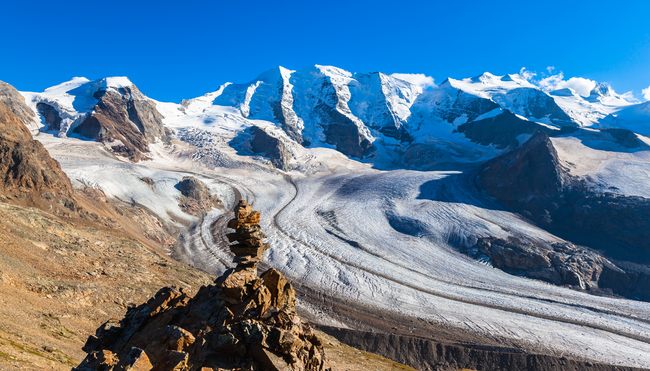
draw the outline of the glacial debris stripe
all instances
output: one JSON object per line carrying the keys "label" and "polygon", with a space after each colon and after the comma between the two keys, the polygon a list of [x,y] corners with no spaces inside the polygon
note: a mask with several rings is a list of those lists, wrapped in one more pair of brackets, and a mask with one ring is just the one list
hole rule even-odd
{"label": "glacial debris stripe", "polygon": [[261,241],[266,238],[259,225],[261,215],[242,199],[235,208],[235,218],[227,225],[236,231],[228,235],[229,240],[238,242],[230,248],[235,254],[236,267],[227,271],[211,285],[201,287],[193,298],[183,288],[165,287],[144,304],[128,310],[124,318],[120,320],[112,319],[103,324],[88,339],[83,349],[89,354],[74,371],[104,370],[161,371],[224,371],[228,370],[323,371],[325,356],[322,344],[309,325],[296,314],[295,290],[279,271],[271,268],[258,277],[257,266],[269,245]]}

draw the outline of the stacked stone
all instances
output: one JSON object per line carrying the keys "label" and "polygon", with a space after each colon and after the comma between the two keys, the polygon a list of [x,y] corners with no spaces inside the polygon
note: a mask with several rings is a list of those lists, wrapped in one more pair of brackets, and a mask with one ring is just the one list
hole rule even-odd
{"label": "stacked stone", "polygon": [[268,246],[261,241],[266,237],[259,229],[260,214],[244,201],[240,201],[235,210],[235,218],[228,225],[237,231],[229,235],[230,240],[238,242],[231,247],[236,256],[237,267],[228,270],[211,285],[202,287],[192,299],[185,291],[175,288],[164,288],[146,303],[130,309],[122,320],[110,320],[98,328],[94,336],[90,336],[83,349],[89,354],[74,371],[108,370],[156,371],[324,371],[325,356],[322,344],[309,325],[296,314],[295,290],[279,271],[271,268],[258,277],[257,265]]}
{"label": "stacked stone", "polygon": [[240,200],[235,209],[235,218],[229,221],[227,226],[232,229],[235,229],[235,233],[228,234],[227,237],[230,242],[236,242],[236,244],[230,246],[231,251],[235,254],[234,262],[243,265],[253,265],[261,261],[263,253],[271,246],[261,240],[267,237],[262,231],[259,224],[260,220],[260,212],[252,210],[252,206],[248,204],[245,200]]}

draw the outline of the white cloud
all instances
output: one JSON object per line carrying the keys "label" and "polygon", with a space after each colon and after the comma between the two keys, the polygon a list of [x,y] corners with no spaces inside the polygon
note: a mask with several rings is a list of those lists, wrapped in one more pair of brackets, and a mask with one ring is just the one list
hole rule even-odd
{"label": "white cloud", "polygon": [[420,86],[424,89],[437,87],[433,78],[429,76],[422,74],[409,74],[395,73],[390,76],[412,83]]}
{"label": "white cloud", "polygon": [[646,101],[650,101],[650,86],[647,88],[642,90],[642,94],[644,98]]}
{"label": "white cloud", "polygon": [[523,78],[528,81],[532,81],[537,74],[534,72],[525,69],[527,68],[523,67],[522,67],[519,73],[519,75]]}
{"label": "white cloud", "polygon": [[548,77],[544,78],[539,81],[539,86],[542,90],[547,91],[551,91],[556,90],[561,88],[557,87],[564,82],[564,76],[562,72],[560,72],[560,73],[556,75],[552,75]]}
{"label": "white cloud", "polygon": [[[594,89],[597,83],[592,80],[579,77],[573,77],[568,80],[564,80],[564,76],[562,72],[559,73],[540,80],[539,85],[542,90],[549,91],[567,88],[571,88],[577,92],[580,96],[589,96],[590,92]],[[552,69],[548,70],[552,72]]]}
{"label": "white cloud", "polygon": [[547,70],[549,74],[552,74],[555,69],[555,67],[553,66],[549,66],[545,69]]}
{"label": "white cloud", "polygon": [[[620,97],[630,103],[640,103],[640,101],[636,98],[634,96],[633,92],[631,91],[625,93],[620,95]],[[649,90],[649,93],[650,93],[650,87],[647,89],[644,90]],[[650,98],[650,94],[649,95],[648,93],[648,98]]]}

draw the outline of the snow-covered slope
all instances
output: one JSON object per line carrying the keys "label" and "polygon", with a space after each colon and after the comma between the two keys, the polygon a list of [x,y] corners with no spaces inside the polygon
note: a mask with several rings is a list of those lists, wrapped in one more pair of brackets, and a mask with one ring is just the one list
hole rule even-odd
{"label": "snow-covered slope", "polygon": [[618,95],[607,84],[598,84],[587,98],[569,88],[548,92],[519,74],[497,76],[487,73],[471,78],[457,80],[450,78],[439,85],[426,90],[420,86],[380,72],[370,73],[353,73],[334,67],[317,65],[296,71],[280,67],[263,73],[248,83],[223,85],[219,90],[201,97],[183,101],[180,105],[159,102],[158,107],[165,117],[165,124],[172,127],[196,126],[211,130],[242,131],[260,121],[272,123],[283,130],[293,141],[306,147],[320,147],[333,148],[349,156],[376,162],[393,162],[400,158],[412,144],[425,145],[435,144],[439,150],[453,156],[452,146],[479,159],[490,151],[488,147],[476,147],[477,140],[457,132],[460,125],[494,116],[508,109],[523,120],[557,128],[565,127],[608,126],[605,116],[630,105],[625,96]]}
{"label": "snow-covered slope", "polygon": [[157,110],[154,102],[142,94],[136,86],[125,77],[111,77],[93,81],[82,78],[75,78],[70,81],[45,90],[43,93],[23,93],[26,99],[33,109],[40,114],[45,130],[56,130],[60,137],[75,135],[102,142],[116,153],[136,162],[146,157],[145,153],[149,153],[149,144],[160,140],[168,141],[168,134],[163,127],[161,114]]}
{"label": "snow-covered slope", "polygon": [[616,112],[609,115],[600,121],[598,126],[606,128],[608,127],[623,128],[645,136],[650,136],[650,101],[644,103],[628,106]]}

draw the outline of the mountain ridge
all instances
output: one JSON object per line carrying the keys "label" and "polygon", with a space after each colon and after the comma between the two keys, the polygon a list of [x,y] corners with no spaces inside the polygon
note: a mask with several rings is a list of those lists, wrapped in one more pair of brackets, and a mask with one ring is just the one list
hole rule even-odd
{"label": "mountain ridge", "polygon": [[[348,156],[360,159],[375,158],[385,152],[403,153],[410,143],[425,143],[431,136],[450,143],[470,147],[462,134],[454,134],[458,126],[475,120],[494,109],[508,110],[538,125],[609,128],[637,128],[640,122],[650,122],[650,113],[637,109],[633,119],[615,116],[617,111],[630,112],[644,103],[634,104],[605,84],[599,82],[585,98],[569,88],[547,91],[519,74],[494,75],[488,72],[471,78],[459,79],[448,78],[436,87],[426,89],[408,81],[379,72],[355,73],[331,66],[314,65],[300,70],[290,70],[280,66],[264,72],[246,83],[225,83],[217,90],[195,98],[183,100],[180,104],[158,102],[142,95],[138,101],[151,101],[162,116],[155,120],[170,127],[193,122],[197,126],[211,122],[223,121],[251,126],[258,120],[270,122],[281,128],[295,142],[309,148],[319,147],[334,148]],[[90,86],[97,91],[126,88],[133,85],[126,77],[94,80],[75,78],[39,93],[22,93],[34,109],[47,104],[51,109],[40,109],[45,121],[54,113],[60,117],[60,136],[76,129],[99,101],[82,88]],[[136,139],[133,145],[140,152],[146,152],[145,144]],[[165,135],[147,139],[153,142]],[[489,149],[471,149],[483,153]]]}

